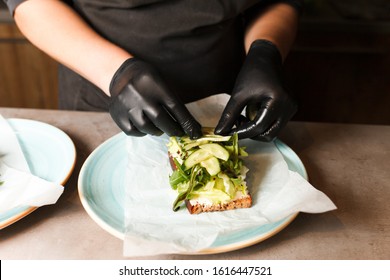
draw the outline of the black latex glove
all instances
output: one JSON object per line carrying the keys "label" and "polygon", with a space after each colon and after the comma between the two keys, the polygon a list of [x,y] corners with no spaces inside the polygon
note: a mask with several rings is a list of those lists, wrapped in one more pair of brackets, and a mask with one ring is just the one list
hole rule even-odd
{"label": "black latex glove", "polygon": [[[230,99],[215,130],[215,134],[229,134],[238,133],[239,138],[250,138],[262,141],[272,141],[291,118],[296,113],[297,107],[295,100],[291,97],[284,86],[282,79],[282,59],[279,51],[273,43],[265,40],[258,40],[253,42],[238,76]],[[240,115],[246,107],[246,118]]]}
{"label": "black latex glove", "polygon": [[192,138],[199,138],[202,134],[200,125],[191,115],[183,103],[178,100],[169,90],[155,69],[149,64],[136,58],[132,58],[125,61],[115,74],[110,85],[111,102],[109,106],[109,111],[113,119],[116,123],[127,135],[136,136],[143,136],[147,134],[156,135],[160,135],[164,132],[170,136],[181,136],[185,133]]}

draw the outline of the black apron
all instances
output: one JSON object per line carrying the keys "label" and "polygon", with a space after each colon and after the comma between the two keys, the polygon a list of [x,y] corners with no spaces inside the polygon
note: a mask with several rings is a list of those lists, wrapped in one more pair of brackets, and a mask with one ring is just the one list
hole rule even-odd
{"label": "black apron", "polygon": [[[73,7],[99,34],[115,44],[125,49],[136,57],[150,63],[156,67],[169,87],[182,101],[186,103],[219,93],[230,93],[241,65],[245,56],[243,32],[245,23],[243,14],[249,11],[254,12],[273,1],[239,0],[118,0],[111,1],[103,0],[78,0],[73,2]],[[65,67],[60,65],[59,74],[59,103],[60,109],[99,111],[107,111],[110,98],[89,82]]]}

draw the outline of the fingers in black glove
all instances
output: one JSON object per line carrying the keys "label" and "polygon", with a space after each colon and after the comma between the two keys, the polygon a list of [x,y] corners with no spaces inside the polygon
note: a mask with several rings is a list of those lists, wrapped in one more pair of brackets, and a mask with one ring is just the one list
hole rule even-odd
{"label": "fingers in black glove", "polygon": [[[291,118],[296,111],[296,105],[293,101],[292,103],[272,104],[273,99],[269,101],[262,104],[249,104],[246,108],[247,122],[243,123],[235,129],[232,130],[232,132],[237,132],[240,138],[253,138],[251,139],[267,142],[274,140],[277,136],[279,132],[287,123]],[[277,114],[278,111],[291,112],[291,116],[285,113],[282,115]],[[292,106],[292,108],[286,108],[286,106]],[[271,108],[276,108],[274,110]],[[284,108],[277,108],[282,107]]]}
{"label": "fingers in black glove", "polygon": [[170,92],[156,70],[149,64],[135,58],[131,58],[123,63],[114,76],[110,85],[111,101],[109,108],[110,113],[113,119],[117,124],[127,135],[138,136],[142,136],[146,134],[157,135],[165,133],[171,136],[180,136],[186,134],[193,138],[199,138],[202,134],[200,125],[192,116],[183,103]]}
{"label": "fingers in black glove", "polygon": [[[265,40],[258,40],[253,42],[240,72],[238,76],[230,99],[215,130],[215,134],[229,134],[238,133],[239,138],[251,138],[263,141],[272,141],[295,113],[297,109],[296,102],[288,92],[285,87],[282,78],[282,61],[280,53],[274,44]],[[245,108],[248,117],[246,121],[237,122]]]}

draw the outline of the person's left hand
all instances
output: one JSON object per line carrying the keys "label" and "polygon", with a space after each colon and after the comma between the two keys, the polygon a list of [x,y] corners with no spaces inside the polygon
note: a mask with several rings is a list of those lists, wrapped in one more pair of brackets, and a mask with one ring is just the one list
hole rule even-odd
{"label": "person's left hand", "polygon": [[[282,59],[279,51],[275,45],[269,41],[263,40],[256,40],[251,46],[246,58],[243,66],[237,78],[231,97],[224,110],[218,124],[215,129],[215,133],[223,135],[237,133],[240,139],[247,138],[268,142],[273,140],[295,113],[297,109],[297,105],[295,101],[285,88],[282,79]],[[240,114],[246,107],[246,119]]]}

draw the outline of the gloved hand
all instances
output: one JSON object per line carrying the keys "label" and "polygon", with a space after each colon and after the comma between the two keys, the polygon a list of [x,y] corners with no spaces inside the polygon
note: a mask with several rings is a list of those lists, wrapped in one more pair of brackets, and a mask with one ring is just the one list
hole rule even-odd
{"label": "gloved hand", "polygon": [[[282,79],[282,59],[279,51],[275,45],[269,41],[263,40],[257,40],[252,43],[242,68],[239,73],[230,99],[224,110],[224,111],[215,130],[215,134],[229,134],[238,133],[239,138],[251,138],[257,140],[269,142],[273,140],[295,113],[297,109],[296,102],[289,94],[284,86]],[[246,118],[240,115],[244,108],[246,108]]]}
{"label": "gloved hand", "polygon": [[200,125],[191,115],[183,103],[178,100],[169,90],[157,72],[150,64],[135,58],[132,58],[125,61],[117,71],[112,80],[110,86],[111,101],[109,107],[109,111],[113,119],[116,123],[127,135],[136,136],[143,136],[147,134],[156,135],[160,135],[164,132],[170,136],[181,136],[185,133],[192,138],[199,138],[202,134]]}

